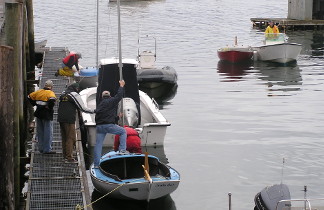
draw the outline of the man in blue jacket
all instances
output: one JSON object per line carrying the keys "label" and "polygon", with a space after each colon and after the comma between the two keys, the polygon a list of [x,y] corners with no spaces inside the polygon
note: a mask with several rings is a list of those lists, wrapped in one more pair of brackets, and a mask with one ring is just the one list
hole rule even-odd
{"label": "man in blue jacket", "polygon": [[95,118],[96,124],[96,142],[94,150],[94,167],[98,167],[99,165],[102,149],[103,142],[107,133],[115,134],[116,135],[120,135],[120,139],[119,152],[121,154],[127,154],[126,147],[126,139],[127,135],[124,128],[115,124],[117,120],[117,114],[118,104],[123,97],[125,80],[119,81],[120,86],[117,93],[114,97],[111,97],[109,91],[102,91],[102,101],[97,105]]}

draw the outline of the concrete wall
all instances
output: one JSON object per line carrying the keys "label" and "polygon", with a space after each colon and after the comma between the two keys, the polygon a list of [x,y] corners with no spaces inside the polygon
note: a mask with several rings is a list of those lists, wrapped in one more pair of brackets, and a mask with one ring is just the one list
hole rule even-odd
{"label": "concrete wall", "polygon": [[288,17],[289,19],[306,20],[312,20],[313,6],[313,0],[288,0]]}

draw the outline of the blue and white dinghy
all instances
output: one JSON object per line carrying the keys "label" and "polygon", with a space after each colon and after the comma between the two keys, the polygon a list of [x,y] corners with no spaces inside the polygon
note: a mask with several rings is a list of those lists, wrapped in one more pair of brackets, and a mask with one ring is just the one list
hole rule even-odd
{"label": "blue and white dinghy", "polygon": [[145,154],[120,154],[117,152],[112,151],[102,156],[100,161],[99,168],[94,168],[93,163],[90,168],[90,173],[93,184],[96,190],[103,194],[108,194],[107,196],[114,198],[130,200],[151,200],[166,196],[176,190],[180,182],[180,175],[176,170],[165,164],[159,161],[157,157]]}

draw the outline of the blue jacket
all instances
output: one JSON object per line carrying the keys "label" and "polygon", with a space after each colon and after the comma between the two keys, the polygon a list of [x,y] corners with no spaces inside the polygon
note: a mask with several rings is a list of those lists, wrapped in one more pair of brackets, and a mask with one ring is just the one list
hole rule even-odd
{"label": "blue jacket", "polygon": [[97,125],[104,124],[115,124],[117,116],[117,110],[119,101],[122,99],[123,95],[123,87],[119,87],[117,94],[113,97],[105,98],[104,97],[97,107],[95,113],[96,113],[95,120]]}

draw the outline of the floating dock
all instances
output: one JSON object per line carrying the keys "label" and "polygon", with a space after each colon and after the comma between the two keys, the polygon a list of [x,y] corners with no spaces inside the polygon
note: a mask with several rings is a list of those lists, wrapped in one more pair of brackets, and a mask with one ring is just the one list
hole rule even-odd
{"label": "floating dock", "polygon": [[299,20],[284,18],[252,18],[250,19],[254,27],[258,28],[263,29],[267,27],[270,20],[274,21],[281,28],[283,28],[287,30],[320,30],[324,29],[324,20]]}
{"label": "floating dock", "polygon": [[[59,124],[57,121],[57,115],[58,101],[54,108],[53,131],[53,142],[52,147],[56,154],[43,154],[38,151],[37,142],[33,140],[31,154],[30,171],[28,181],[28,187],[26,205],[26,210],[33,209],[51,210],[56,209],[76,209],[77,205],[87,210],[85,206],[90,203],[90,196],[82,148],[82,144],[79,137],[77,137],[76,147],[74,156],[78,158],[78,163],[65,163],[63,159],[61,137]],[[67,50],[66,48],[47,48],[44,53],[42,76],[40,80],[40,88],[44,87],[45,80],[51,79],[54,83],[53,90],[58,98],[70,82],[68,78],[62,77],[55,77],[54,74],[61,65],[62,58],[66,56]]]}

